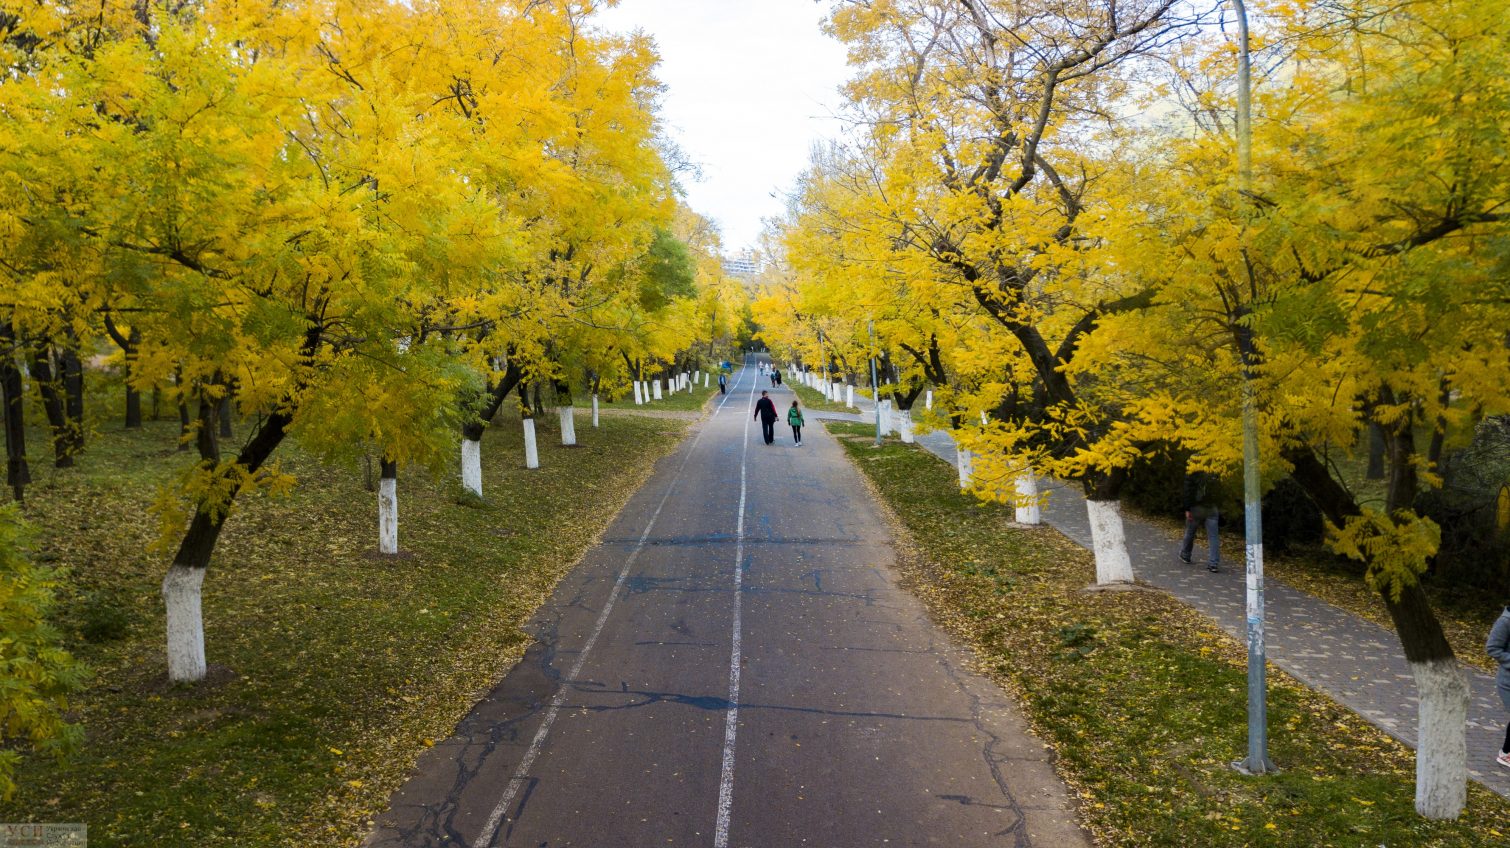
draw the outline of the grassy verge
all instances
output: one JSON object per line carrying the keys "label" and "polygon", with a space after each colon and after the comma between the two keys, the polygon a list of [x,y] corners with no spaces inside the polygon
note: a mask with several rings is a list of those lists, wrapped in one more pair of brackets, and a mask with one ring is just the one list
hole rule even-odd
{"label": "grassy verge", "polygon": [[822,393],[799,382],[797,378],[784,375],[784,381],[797,395],[804,407],[813,411],[836,412],[856,412],[841,402],[835,403],[824,398]]}
{"label": "grassy verge", "polygon": [[[694,386],[691,392],[684,390],[663,395],[663,399],[658,401],[653,400],[648,402],[643,408],[653,410],[686,411],[698,412],[702,410],[710,398],[719,395],[715,377],[708,388],[704,388],[700,385]],[[628,401],[632,407],[632,396]]]}
{"label": "grassy verge", "polygon": [[1283,772],[1260,778],[1244,778],[1228,765],[1246,752],[1244,647],[1191,608],[1155,591],[1084,592],[1095,576],[1092,556],[1051,529],[1021,530],[1010,527],[1010,510],[958,494],[953,470],[919,448],[890,443],[875,449],[863,425],[827,423],[896,518],[903,576],[928,605],[936,620],[974,647],[983,670],[1019,696],[1040,736],[1057,751],[1059,770],[1081,799],[1082,819],[1103,846],[1480,846],[1510,839],[1510,803],[1474,785],[1464,817],[1454,822],[1427,822],[1413,812],[1413,753],[1338,704],[1271,668],[1271,754]]}
{"label": "grassy verge", "polygon": [[[629,409],[692,412],[700,412],[710,398],[718,395],[717,383],[710,381],[710,387],[705,389],[699,384],[695,385],[690,393],[685,390],[669,393],[663,392],[663,398],[659,401],[651,400],[642,405],[634,405],[632,394],[611,402],[600,398],[600,409]],[[591,395],[584,395],[574,399],[574,405],[581,410],[591,410]]]}
{"label": "grassy verge", "polygon": [[525,472],[518,421],[503,422],[486,436],[483,447],[487,503],[465,505],[454,482],[407,469],[400,474],[400,557],[376,556],[376,497],[365,489],[359,469],[324,466],[292,446],[279,454],[301,483],[289,499],[250,499],[233,515],[205,583],[204,613],[211,680],[191,689],[165,683],[159,586],[165,557],[143,553],[156,528],[147,508],[157,485],[188,459],[173,449],[176,425],[164,422],[132,434],[102,429],[74,471],[37,470],[26,513],[42,530],[39,549],[72,574],[61,614],[76,653],[97,671],[93,685],[76,700],[74,716],[86,729],[87,743],[70,761],[28,760],[19,776],[24,789],[0,809],[0,821],[86,821],[93,846],[354,846],[423,748],[440,739],[527,647],[522,625],[645,477],[655,459],[673,448],[687,422],[656,418],[606,417],[598,430],[579,422],[580,448],[561,448],[552,418],[540,421],[541,470]]}

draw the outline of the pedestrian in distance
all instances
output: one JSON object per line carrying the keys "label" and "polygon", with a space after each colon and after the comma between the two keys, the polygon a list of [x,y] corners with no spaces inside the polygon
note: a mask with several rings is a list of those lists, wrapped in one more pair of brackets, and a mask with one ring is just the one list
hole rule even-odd
{"label": "pedestrian in distance", "polygon": [[724,373],[720,373],[718,377],[718,386],[721,395],[726,394],[727,390],[727,378]]}
{"label": "pedestrian in distance", "polygon": [[797,400],[793,400],[790,408],[787,414],[787,421],[792,429],[795,446],[801,446],[802,442],[801,430],[804,423],[804,417]]}
{"label": "pedestrian in distance", "polygon": [[758,418],[762,425],[762,432],[765,444],[769,445],[774,442],[774,426],[779,416],[772,401],[769,397],[767,391],[762,390],[761,397],[756,403],[754,417]]}
{"label": "pedestrian in distance", "polygon": [[[1496,681],[1497,692],[1506,710],[1510,713],[1510,605],[1507,605],[1492,627],[1486,643],[1486,651],[1499,665]],[[1496,764],[1510,769],[1510,724],[1507,724],[1505,739],[1496,758]]]}
{"label": "pedestrian in distance", "polygon": [[1219,504],[1221,493],[1221,482],[1217,476],[1208,472],[1196,471],[1186,473],[1183,486],[1183,502],[1186,525],[1179,556],[1182,562],[1191,564],[1193,547],[1198,525],[1204,523],[1207,536],[1209,552],[1207,570],[1213,573],[1220,571],[1220,555],[1218,529],[1219,523]]}
{"label": "pedestrian in distance", "polygon": [[774,383],[774,385],[779,387],[783,385],[783,379],[780,369],[775,369],[772,376]]}

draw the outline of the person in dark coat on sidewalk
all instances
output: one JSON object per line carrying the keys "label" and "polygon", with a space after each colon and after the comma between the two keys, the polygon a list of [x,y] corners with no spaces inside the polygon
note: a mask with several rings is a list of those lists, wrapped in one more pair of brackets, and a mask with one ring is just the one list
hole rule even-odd
{"label": "person in dark coat on sidewalk", "polygon": [[724,373],[720,373],[718,377],[718,383],[720,394],[726,394],[727,388],[727,378]]}
{"label": "person in dark coat on sidewalk", "polygon": [[[1499,665],[1496,681],[1497,692],[1506,710],[1510,712],[1510,606],[1507,606],[1492,627],[1486,643],[1486,651]],[[1496,760],[1499,765],[1510,769],[1510,725],[1507,725],[1506,736]]]}
{"label": "person in dark coat on sidewalk", "polygon": [[1187,473],[1184,480],[1182,499],[1186,522],[1185,531],[1179,556],[1182,562],[1191,564],[1194,541],[1198,525],[1204,522],[1208,541],[1209,555],[1207,570],[1214,573],[1219,571],[1220,555],[1218,531],[1221,484],[1219,477],[1208,472],[1196,471]]}
{"label": "person in dark coat on sidewalk", "polygon": [[767,445],[774,443],[774,425],[779,416],[773,402],[768,396],[768,392],[763,390],[760,397],[755,406],[754,416],[761,421],[764,441]]}

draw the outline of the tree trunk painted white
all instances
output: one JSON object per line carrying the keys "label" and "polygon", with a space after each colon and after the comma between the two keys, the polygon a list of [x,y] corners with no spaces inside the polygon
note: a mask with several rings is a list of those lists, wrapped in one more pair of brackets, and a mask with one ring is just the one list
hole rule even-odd
{"label": "tree trunk painted white", "polygon": [[641,388],[641,383],[638,381],[633,381],[634,401],[635,405],[641,405],[644,403],[643,394]]}
{"label": "tree trunk painted white", "polygon": [[599,399],[597,394],[592,394],[592,425],[595,429],[599,427]]}
{"label": "tree trunk painted white", "polygon": [[387,470],[379,482],[378,500],[379,512],[379,549],[382,554],[398,554],[398,507],[396,489],[396,478],[388,475]]}
{"label": "tree trunk painted white", "polygon": [[903,443],[907,444],[911,444],[915,442],[913,427],[911,416],[910,409],[898,409],[895,414],[894,419],[897,431]]}
{"label": "tree trunk painted white", "polygon": [[1015,519],[1017,523],[1028,525],[1038,525],[1042,523],[1037,477],[1031,469],[1025,469],[1016,476],[1015,482],[1016,496]]}
{"label": "tree trunk painted white", "polygon": [[537,469],[539,465],[535,423],[533,418],[523,418],[523,425],[526,465],[526,469]]}
{"label": "tree trunk painted white", "polygon": [[653,398],[655,401],[659,401],[663,399],[662,385],[661,380],[658,378],[651,382]]}
{"label": "tree trunk painted white", "polygon": [[980,411],[980,420],[983,427],[989,425],[987,414],[985,411]]}
{"label": "tree trunk painted white", "polygon": [[206,672],[201,597],[201,591],[206,569],[174,565],[169,568],[162,584],[162,593],[166,608],[167,655],[169,679],[174,682],[194,682],[204,679]]}
{"label": "tree trunk painted white", "polygon": [[933,393],[931,389],[926,392],[925,409],[931,410],[933,406]]}
{"label": "tree trunk painted white", "polygon": [[1091,528],[1097,575],[1097,585],[1133,582],[1134,577],[1125,540],[1125,532],[1120,509],[1120,501],[1115,500],[1105,501],[1086,500],[1086,505]]}
{"label": "tree trunk painted white", "polygon": [[892,411],[892,404],[890,400],[882,400],[880,403],[880,427],[883,437],[891,435],[894,431]]}
{"label": "tree trunk painted white", "polygon": [[461,443],[461,475],[464,488],[478,496],[482,497],[482,474],[480,454],[480,442],[464,438]]}
{"label": "tree trunk painted white", "polygon": [[563,446],[573,446],[577,444],[574,421],[574,406],[562,406],[558,410],[561,434],[561,442]]}
{"label": "tree trunk painted white", "polygon": [[691,375],[683,374],[683,388],[690,394],[694,393],[695,383]]}
{"label": "tree trunk painted white", "polygon": [[1466,801],[1467,779],[1466,724],[1469,701],[1468,681],[1455,658],[1447,658],[1410,663],[1418,692],[1418,743],[1416,755],[1416,787],[1415,806],[1418,814],[1430,819],[1447,820],[1459,817]]}
{"label": "tree trunk painted white", "polygon": [[694,385],[700,382],[703,382],[702,377],[702,373],[700,369],[696,369],[693,373],[693,377],[692,379]]}
{"label": "tree trunk painted white", "polygon": [[956,460],[959,479],[959,486],[961,490],[968,490],[973,484],[973,456],[968,449],[957,448],[957,456]]}
{"label": "tree trunk painted white", "polygon": [[703,388],[710,388],[710,373],[703,373]]}
{"label": "tree trunk painted white", "polygon": [[854,390],[854,386],[850,385],[846,387],[846,405],[850,408],[857,408],[854,399],[855,394]]}

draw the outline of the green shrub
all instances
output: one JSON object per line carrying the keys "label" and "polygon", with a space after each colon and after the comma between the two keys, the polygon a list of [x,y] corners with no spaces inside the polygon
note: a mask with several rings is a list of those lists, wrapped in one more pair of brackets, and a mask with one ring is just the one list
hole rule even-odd
{"label": "green shrub", "polygon": [[32,562],[25,550],[28,531],[14,504],[0,508],[0,747],[0,796],[8,797],[17,789],[13,777],[24,748],[61,754],[81,741],[81,729],[64,721],[67,695],[82,686],[86,670],[60,647],[60,635],[47,619],[53,601],[56,578],[55,571]]}
{"label": "green shrub", "polygon": [[131,616],[118,599],[107,593],[94,592],[86,595],[79,602],[76,613],[79,634],[85,641],[97,644],[121,639],[129,633]]}

